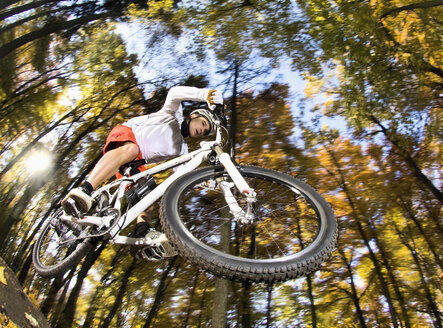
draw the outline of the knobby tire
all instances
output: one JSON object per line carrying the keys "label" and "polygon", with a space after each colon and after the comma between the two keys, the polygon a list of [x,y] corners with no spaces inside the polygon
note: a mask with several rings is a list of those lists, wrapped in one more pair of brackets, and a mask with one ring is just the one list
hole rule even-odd
{"label": "knobby tire", "polygon": [[[48,278],[53,278],[64,275],[69,269],[74,268],[93,247],[93,243],[88,239],[75,244],[75,246],[67,247],[61,247],[57,249],[57,238],[59,237],[54,227],[54,223],[63,224],[57,216],[61,214],[61,210],[57,210],[55,214],[49,217],[41,229],[34,246],[33,251],[33,262],[35,270],[43,277]],[[48,257],[47,262],[43,259]]]}
{"label": "knobby tire", "polygon": [[[249,224],[242,224],[233,220],[221,191],[216,188],[205,188],[209,181],[231,180],[221,166],[198,169],[183,176],[170,186],[163,197],[161,207],[161,221],[163,229],[171,243],[175,246],[179,254],[194,264],[216,275],[239,281],[258,282],[284,281],[306,275],[318,269],[323,262],[329,257],[335,246],[337,235],[337,224],[333,213],[327,202],[311,187],[293,177],[272,170],[250,166],[240,166],[239,171],[257,193],[257,201],[254,208],[256,215],[256,222]],[[238,202],[244,210],[247,204]],[[236,198],[241,199],[234,188]]]}

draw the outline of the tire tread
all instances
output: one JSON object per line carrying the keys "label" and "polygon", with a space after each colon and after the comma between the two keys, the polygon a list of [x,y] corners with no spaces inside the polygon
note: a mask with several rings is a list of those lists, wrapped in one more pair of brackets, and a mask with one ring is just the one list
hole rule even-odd
{"label": "tire tread", "polygon": [[181,220],[178,218],[170,217],[172,215],[170,198],[174,198],[176,193],[177,185],[189,184],[196,180],[200,175],[209,174],[205,171],[211,171],[211,168],[203,168],[189,173],[180,178],[172,185],[168,189],[163,197],[161,204],[161,220],[162,226],[169,240],[176,248],[180,255],[192,263],[216,275],[234,280],[250,282],[275,282],[298,278],[310,274],[319,268],[330,256],[335,246],[337,238],[337,224],[332,210],[325,200],[311,187],[299,181],[294,178],[276,171],[252,166],[242,166],[240,170],[253,171],[260,171],[263,176],[266,173],[270,177],[274,176],[275,179],[289,179],[296,182],[300,188],[301,185],[308,193],[316,195],[327,216],[327,221],[329,225],[335,225],[335,227],[328,237],[326,243],[322,245],[313,256],[303,260],[291,261],[284,266],[274,267],[263,267],[244,265],[237,265],[230,262],[229,259],[221,259],[215,256],[208,259],[197,251],[193,246],[185,243],[180,235],[180,231],[176,232],[170,220]]}

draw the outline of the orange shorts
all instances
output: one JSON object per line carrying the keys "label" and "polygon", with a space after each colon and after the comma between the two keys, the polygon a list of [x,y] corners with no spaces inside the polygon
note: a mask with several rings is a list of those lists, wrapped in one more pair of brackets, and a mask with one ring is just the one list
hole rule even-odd
{"label": "orange shorts", "polygon": [[[121,146],[126,142],[132,142],[140,148],[137,143],[135,136],[131,128],[123,125],[118,125],[112,129],[107,138],[106,143],[103,149],[104,154],[113,149],[117,148]],[[140,150],[138,156],[132,161],[135,161],[143,159]],[[141,172],[147,169],[143,165],[137,168]],[[121,178],[122,176],[120,172],[116,173],[117,178]]]}

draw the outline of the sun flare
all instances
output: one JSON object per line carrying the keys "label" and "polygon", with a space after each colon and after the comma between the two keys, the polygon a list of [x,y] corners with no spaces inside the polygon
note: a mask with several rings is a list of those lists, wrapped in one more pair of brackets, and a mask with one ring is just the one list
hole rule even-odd
{"label": "sun flare", "polygon": [[27,170],[33,175],[45,172],[49,170],[51,168],[53,159],[51,153],[47,151],[41,150],[37,151],[35,151],[27,158],[26,163]]}

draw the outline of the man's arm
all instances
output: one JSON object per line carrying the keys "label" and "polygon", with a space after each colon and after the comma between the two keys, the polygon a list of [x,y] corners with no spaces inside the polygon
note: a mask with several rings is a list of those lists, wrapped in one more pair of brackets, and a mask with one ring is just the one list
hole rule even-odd
{"label": "man's arm", "polygon": [[192,87],[186,86],[177,86],[171,88],[168,93],[167,97],[162,109],[163,110],[175,116],[175,114],[180,107],[182,101],[188,100],[191,101],[197,101],[206,102],[208,95],[210,91],[209,89]]}

